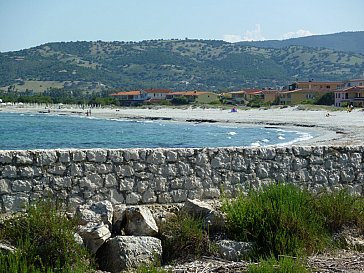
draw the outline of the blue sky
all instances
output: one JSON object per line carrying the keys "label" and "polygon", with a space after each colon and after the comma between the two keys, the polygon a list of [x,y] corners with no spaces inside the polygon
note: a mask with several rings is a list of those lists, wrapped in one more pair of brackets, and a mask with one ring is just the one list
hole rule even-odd
{"label": "blue sky", "polygon": [[244,40],[258,40],[281,39],[311,35],[364,30],[363,12],[364,8],[364,0],[265,0],[141,0],[0,0],[0,52],[17,50],[28,48],[49,42],[66,41],[136,41],[154,39],[189,38],[222,40],[233,42]]}

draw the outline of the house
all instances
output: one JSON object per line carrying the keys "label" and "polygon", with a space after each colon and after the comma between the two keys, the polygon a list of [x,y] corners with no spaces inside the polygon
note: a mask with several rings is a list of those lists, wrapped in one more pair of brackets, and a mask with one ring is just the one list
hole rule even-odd
{"label": "house", "polygon": [[111,95],[119,100],[121,105],[131,105],[142,104],[148,97],[148,93],[142,90],[137,90],[133,91],[120,92],[112,94]]}
{"label": "house", "polygon": [[292,105],[298,104],[302,103],[306,101],[316,101],[326,94],[335,92],[344,88],[344,82],[323,82],[309,81],[307,82],[296,82],[288,86],[288,90],[282,90],[279,95],[279,104]]}
{"label": "house", "polygon": [[168,94],[167,94],[166,98],[167,100],[171,100],[175,98],[183,97],[187,99],[189,103],[195,102],[205,104],[213,102],[219,101],[219,97],[218,94],[210,92],[196,91],[185,91],[183,92],[172,92]]}
{"label": "house", "polygon": [[349,105],[353,105],[355,107],[364,107],[364,85],[359,85],[361,86],[354,86],[341,90],[335,92],[335,105],[336,107],[340,107]]}
{"label": "house", "polygon": [[234,104],[246,104],[250,101],[254,99],[260,99],[262,102],[267,103],[272,103],[277,100],[278,95],[280,91],[278,90],[271,90],[251,89],[244,89],[246,90],[234,91],[227,94],[231,94],[231,99],[228,101]]}
{"label": "house", "polygon": [[333,92],[337,90],[343,89],[345,84],[343,82],[339,81],[332,82],[324,81],[326,82],[314,81],[306,81],[308,82],[303,81],[299,81],[289,85],[288,89],[289,91],[294,90],[300,89],[305,90],[322,91],[329,92]]}
{"label": "house", "polygon": [[154,101],[155,102],[163,100],[167,100],[166,99],[167,94],[171,93],[171,90],[165,89],[145,89],[147,90],[143,90],[147,93],[148,100]]}

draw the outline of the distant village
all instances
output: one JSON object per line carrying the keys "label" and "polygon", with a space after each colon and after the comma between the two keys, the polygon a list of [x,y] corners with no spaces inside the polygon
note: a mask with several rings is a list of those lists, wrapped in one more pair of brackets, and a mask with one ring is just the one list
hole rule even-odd
{"label": "distant village", "polygon": [[247,89],[220,94],[211,92],[199,91],[192,91],[176,92],[166,89],[151,89],[112,93],[111,96],[117,99],[123,106],[159,103],[167,101],[177,104],[199,103],[204,104],[224,103],[225,104],[254,106],[254,104],[261,105],[270,105],[274,104],[285,105],[292,105],[317,102],[325,96],[331,96],[332,104],[336,107],[345,107],[349,105],[355,107],[364,107],[364,79],[354,79],[354,80],[331,82],[311,81],[298,81],[280,90],[264,89]]}

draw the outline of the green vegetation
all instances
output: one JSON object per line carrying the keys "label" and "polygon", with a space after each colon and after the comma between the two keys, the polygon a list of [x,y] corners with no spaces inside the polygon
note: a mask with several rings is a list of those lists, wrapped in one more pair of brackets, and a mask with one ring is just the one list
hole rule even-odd
{"label": "green vegetation", "polygon": [[6,241],[17,248],[16,254],[0,254],[0,272],[9,273],[13,273],[22,272],[28,273],[75,272],[87,272],[90,268],[90,256],[83,247],[77,244],[74,238],[74,234],[76,226],[76,220],[69,220],[58,203],[51,201],[42,201],[36,203],[29,207],[26,214],[21,214],[4,221],[1,225],[0,234],[0,241]]}
{"label": "green vegetation", "polygon": [[315,213],[314,199],[309,192],[300,190],[293,185],[270,185],[262,191],[251,191],[247,197],[240,195],[236,200],[224,203],[224,210],[227,214],[229,234],[235,239],[243,241],[252,241],[256,243],[256,254],[260,256],[297,255],[304,253],[309,254],[323,249],[327,244],[330,236],[324,227],[324,217],[319,213]]}
{"label": "green vegetation", "polygon": [[[342,80],[361,77],[364,66],[364,53],[354,53],[318,47],[314,44],[296,45],[289,45],[285,47],[267,48],[237,43],[233,44],[221,41],[201,40],[190,40],[155,40],[136,42],[69,42],[49,43],[34,48],[13,52],[0,53],[0,90],[21,92],[32,91],[36,93],[58,88],[65,90],[75,90],[100,92],[105,89],[115,88],[125,90],[152,88],[168,88],[174,90],[197,90],[220,91],[237,90],[241,88],[268,87],[284,86],[296,79],[305,80],[309,79],[322,80]],[[361,37],[362,33],[357,33],[343,42],[347,45],[357,36]]]}
{"label": "green vegetation", "polygon": [[[305,258],[310,254],[337,247],[347,247],[342,239],[332,235],[344,230],[344,228],[356,229],[360,233],[364,232],[364,197],[352,196],[345,190],[315,194],[300,189],[294,185],[278,184],[271,184],[259,190],[252,190],[246,196],[242,194],[233,199],[224,199],[222,209],[226,216],[226,230],[219,230],[219,237],[227,238],[254,243],[254,250],[248,258],[257,262],[249,266],[247,272],[255,273],[284,272],[310,272],[305,266],[306,262]],[[67,219],[63,205],[49,200],[35,203],[27,208],[27,213],[14,215],[0,224],[0,242],[8,242],[17,248],[16,252],[12,254],[0,253],[0,272],[13,273],[18,272],[33,273],[74,272],[78,273],[91,272],[97,266],[93,264],[93,259],[85,249],[76,243],[73,236],[78,219]],[[195,218],[181,212],[163,223],[160,229],[160,238],[162,242],[163,251],[162,264],[171,264],[201,257],[205,255],[216,255],[217,247],[214,243],[217,234],[212,233],[200,218]],[[168,272],[158,264],[141,266],[135,271],[142,273],[164,273]]]}
{"label": "green vegetation", "polygon": [[363,230],[364,214],[364,201],[362,197],[354,197],[344,190],[333,193],[323,193],[316,196],[293,185],[278,184],[268,186],[260,191],[252,191],[246,196],[242,195],[231,201],[224,201],[223,209],[227,216],[228,234],[235,239],[245,241],[251,241],[255,243],[255,255],[264,258],[273,256],[277,258],[281,255],[303,256],[311,254],[333,246],[332,233],[338,231],[347,226],[353,226]]}
{"label": "green vegetation", "polygon": [[161,236],[163,252],[163,263],[169,263],[175,260],[184,260],[188,258],[197,258],[203,255],[208,255],[213,254],[216,249],[210,240],[208,232],[203,229],[203,222],[201,219],[197,219],[183,213],[179,213],[176,218],[170,219],[161,226]]}
{"label": "green vegetation", "polygon": [[305,266],[302,261],[289,257],[282,256],[277,259],[273,257],[270,258],[266,260],[261,260],[258,264],[254,264],[249,266],[247,272],[250,273],[293,273],[291,272],[298,273],[308,273],[309,271]]}

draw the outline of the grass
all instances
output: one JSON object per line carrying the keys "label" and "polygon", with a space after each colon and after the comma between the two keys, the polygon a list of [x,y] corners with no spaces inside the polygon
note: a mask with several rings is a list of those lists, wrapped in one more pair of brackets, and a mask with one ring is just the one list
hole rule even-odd
{"label": "grass", "polygon": [[90,262],[91,258],[85,249],[76,243],[74,239],[74,234],[76,226],[76,221],[67,218],[60,205],[55,202],[49,201],[40,201],[32,205],[27,209],[27,213],[5,220],[0,231],[0,241],[6,241],[17,248],[17,252],[13,254],[2,254],[0,257],[0,272],[24,272],[28,273],[55,272],[85,272],[91,267]]}
{"label": "grass", "polygon": [[248,268],[247,272],[250,273],[293,273],[291,272],[298,273],[308,273],[309,271],[305,266],[303,262],[294,258],[282,256],[277,259],[274,257],[265,260],[261,260],[258,264],[253,264],[248,266]]}

